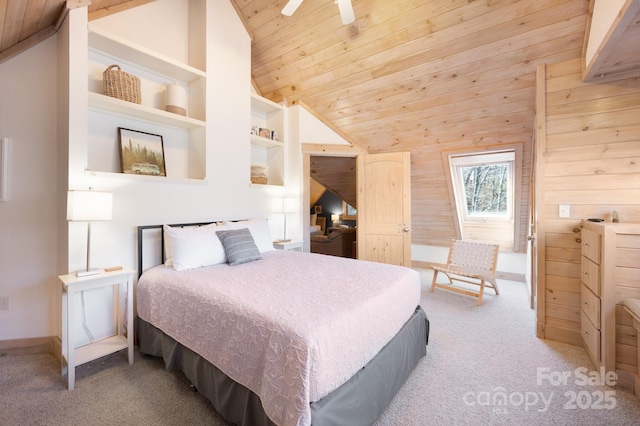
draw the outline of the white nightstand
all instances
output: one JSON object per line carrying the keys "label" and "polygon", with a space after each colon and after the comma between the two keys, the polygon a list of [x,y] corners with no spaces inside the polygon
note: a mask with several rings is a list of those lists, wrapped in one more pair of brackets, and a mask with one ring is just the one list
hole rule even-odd
{"label": "white nightstand", "polygon": [[[82,364],[123,349],[128,348],[128,362],[132,364],[134,359],[133,328],[133,281],[134,271],[130,269],[120,269],[120,270],[82,277],[71,274],[59,276],[62,286],[62,342],[61,375],[68,375],[68,389],[73,391],[75,379],[75,367]],[[75,315],[75,294],[87,290],[96,289],[108,286],[113,286],[117,327],[117,334],[111,337],[95,341],[75,349],[74,345]],[[126,309],[126,319],[127,329],[125,338],[124,322],[120,314],[118,293],[121,286],[126,286],[128,302]]]}
{"label": "white nightstand", "polygon": [[292,240],[284,242],[280,241],[274,241],[273,245],[275,249],[291,251],[297,251],[302,252],[303,250],[303,241]]}

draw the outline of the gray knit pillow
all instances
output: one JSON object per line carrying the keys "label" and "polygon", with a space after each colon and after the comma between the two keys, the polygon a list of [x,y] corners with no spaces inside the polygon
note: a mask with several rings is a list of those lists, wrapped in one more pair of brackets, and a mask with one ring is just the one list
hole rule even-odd
{"label": "gray knit pillow", "polygon": [[260,253],[248,228],[241,228],[243,229],[215,231],[217,234],[224,248],[228,261],[231,266],[262,259]]}

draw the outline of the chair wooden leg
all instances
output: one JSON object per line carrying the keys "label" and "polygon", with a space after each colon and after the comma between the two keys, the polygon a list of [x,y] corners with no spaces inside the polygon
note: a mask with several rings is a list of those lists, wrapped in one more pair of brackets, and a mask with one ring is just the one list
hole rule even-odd
{"label": "chair wooden leg", "polygon": [[434,292],[435,289],[437,276],[439,271],[435,270],[434,271],[431,287],[430,290],[430,292]]}
{"label": "chair wooden leg", "polygon": [[499,296],[499,292],[497,284],[495,280],[491,281],[490,281],[494,290],[497,296],[498,294]]}
{"label": "chair wooden leg", "polygon": [[480,289],[478,293],[478,299],[477,306],[480,306],[482,303],[483,294],[485,286],[485,281],[483,278],[480,283]]}

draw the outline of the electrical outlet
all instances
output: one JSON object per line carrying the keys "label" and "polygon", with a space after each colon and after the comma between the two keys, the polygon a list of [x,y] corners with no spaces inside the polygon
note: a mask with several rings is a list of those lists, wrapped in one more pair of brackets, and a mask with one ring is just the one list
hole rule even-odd
{"label": "electrical outlet", "polygon": [[558,213],[559,218],[570,218],[570,206],[568,205],[559,205],[559,215]]}
{"label": "electrical outlet", "polygon": [[0,310],[9,310],[9,297],[7,296],[0,296]]}

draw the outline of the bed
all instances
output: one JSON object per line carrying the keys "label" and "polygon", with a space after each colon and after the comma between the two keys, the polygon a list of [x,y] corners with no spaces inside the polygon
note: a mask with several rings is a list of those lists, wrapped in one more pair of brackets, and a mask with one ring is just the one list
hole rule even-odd
{"label": "bed", "polygon": [[[243,425],[371,425],[384,410],[426,352],[430,322],[420,304],[420,285],[418,273],[408,268],[303,252],[274,250],[264,224],[260,219],[228,223],[138,227],[139,276],[136,299],[138,316],[137,335],[141,353],[163,357],[168,370],[179,369],[228,421]],[[146,231],[160,234],[162,251],[167,251],[164,237],[168,230],[197,236],[181,237],[169,236],[172,253],[160,256],[166,261],[148,268],[144,267],[143,241]],[[229,238],[255,245],[252,260],[235,263],[236,256],[227,250]],[[217,253],[215,258],[191,260],[204,251]],[[211,235],[217,235],[222,241],[212,241]],[[187,258],[181,253],[188,245]],[[220,245],[226,256],[220,255]],[[209,246],[203,251],[205,240]]]}

